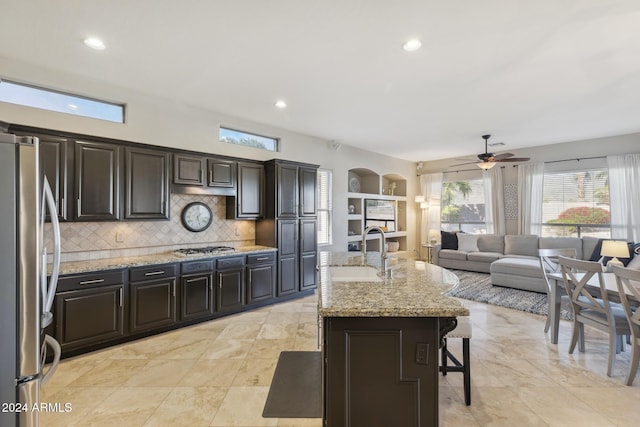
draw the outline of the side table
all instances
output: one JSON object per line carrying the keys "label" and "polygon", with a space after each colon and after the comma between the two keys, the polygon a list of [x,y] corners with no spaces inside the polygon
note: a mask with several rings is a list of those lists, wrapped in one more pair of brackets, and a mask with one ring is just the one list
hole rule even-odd
{"label": "side table", "polygon": [[425,254],[427,256],[423,259],[428,263],[433,263],[434,251],[434,245],[427,243],[422,243],[421,248],[425,250]]}

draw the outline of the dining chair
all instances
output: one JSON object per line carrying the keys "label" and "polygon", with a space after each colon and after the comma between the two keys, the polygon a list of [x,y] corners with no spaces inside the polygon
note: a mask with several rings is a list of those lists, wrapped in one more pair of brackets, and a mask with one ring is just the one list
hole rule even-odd
{"label": "dining chair", "polygon": [[[613,266],[613,272],[615,275],[618,289],[622,303],[631,331],[631,343],[632,348],[631,361],[626,379],[626,385],[631,386],[634,380],[640,360],[640,309],[637,302],[640,301],[640,270],[618,266]],[[633,303],[630,301],[629,294],[636,300]]]}
{"label": "dining chair", "polygon": [[[469,316],[461,316],[457,318],[457,324],[456,328],[446,334],[443,340],[443,344],[441,348],[441,363],[439,370],[445,377],[448,372],[459,372],[463,373],[463,378],[465,405],[469,406],[471,402],[470,365],[470,340],[472,336],[472,324]],[[449,339],[462,338],[462,362],[452,354],[447,345]],[[452,362],[454,366],[448,365],[448,360]]]}
{"label": "dining chair", "polygon": [[[614,371],[615,356],[623,347],[623,336],[631,333],[628,321],[622,305],[610,302],[604,283],[602,263],[581,260],[560,256],[559,261],[566,291],[569,296],[574,316],[572,338],[568,353],[572,355],[577,342],[580,352],[585,352],[584,333],[584,325],[588,325],[608,333],[609,337],[609,350],[607,375],[611,377]],[[595,296],[586,285],[594,276],[597,277],[600,290],[599,295]],[[577,273],[584,273],[578,277]]]}
{"label": "dining chair", "polygon": [[[547,290],[547,294],[549,307],[546,322],[544,328],[545,333],[549,331],[551,321],[550,314],[552,309],[551,304],[555,303],[551,297],[553,291],[552,286],[555,287],[555,283],[551,283],[547,275],[551,273],[560,273],[560,266],[558,260],[559,255],[572,258],[576,258],[577,252],[575,248],[561,248],[559,249],[541,249],[538,251],[540,263]],[[561,295],[561,302],[568,303],[569,298],[568,295]],[[560,312],[559,307],[556,312]]]}

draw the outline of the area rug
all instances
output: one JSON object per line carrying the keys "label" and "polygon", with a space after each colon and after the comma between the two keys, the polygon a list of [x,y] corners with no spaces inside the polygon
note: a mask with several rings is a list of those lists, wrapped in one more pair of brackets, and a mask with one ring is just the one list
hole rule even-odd
{"label": "area rug", "polygon": [[[460,285],[446,294],[455,297],[509,308],[539,315],[546,316],[548,311],[547,295],[539,293],[491,285],[490,274],[471,272],[459,270],[450,270],[460,279]],[[572,320],[573,317],[568,306],[561,306],[560,318],[566,320]]]}
{"label": "area rug", "polygon": [[320,351],[285,351],[280,354],[262,416],[266,418],[322,418],[322,409],[321,355]]}

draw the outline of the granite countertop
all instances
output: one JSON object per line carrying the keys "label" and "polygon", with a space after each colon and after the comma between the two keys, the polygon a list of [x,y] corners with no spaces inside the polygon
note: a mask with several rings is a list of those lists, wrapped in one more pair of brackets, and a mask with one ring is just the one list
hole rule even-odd
{"label": "granite countertop", "polygon": [[[207,254],[184,256],[175,255],[174,252],[166,252],[150,255],[99,259],[83,261],[65,262],[61,263],[60,268],[60,275],[65,275],[108,270],[141,266],[190,261],[202,259],[207,259],[237,255],[276,251],[276,249],[271,247],[256,245],[235,248],[234,252],[225,252],[218,255]],[[49,272],[51,267],[49,264]]]}
{"label": "granite countertop", "polygon": [[378,275],[383,281],[340,281],[332,280],[329,266],[370,266],[380,268],[380,252],[367,252],[366,257],[359,252],[320,252],[319,297],[319,315],[327,317],[452,317],[469,315],[469,310],[458,301],[443,294],[458,285],[458,278],[451,272],[438,266],[398,256],[391,258],[388,275],[382,276],[378,270]]}

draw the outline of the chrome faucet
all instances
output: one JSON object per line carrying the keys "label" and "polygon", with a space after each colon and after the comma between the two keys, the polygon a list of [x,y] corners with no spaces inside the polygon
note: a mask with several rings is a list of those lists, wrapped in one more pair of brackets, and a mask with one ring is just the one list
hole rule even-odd
{"label": "chrome faucet", "polygon": [[366,239],[368,234],[372,231],[379,231],[381,243],[381,272],[386,274],[388,258],[387,255],[386,238],[384,232],[382,228],[378,226],[369,226],[364,229],[362,237],[361,249],[363,256],[366,256]]}

